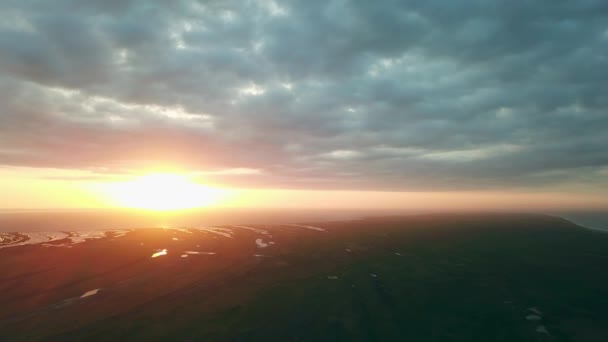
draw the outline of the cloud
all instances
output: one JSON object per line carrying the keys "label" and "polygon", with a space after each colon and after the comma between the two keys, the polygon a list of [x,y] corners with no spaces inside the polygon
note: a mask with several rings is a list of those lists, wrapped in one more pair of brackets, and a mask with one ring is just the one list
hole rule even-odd
{"label": "cloud", "polygon": [[[0,165],[136,172],[149,167],[172,165],[200,173],[221,183],[248,186],[398,190],[452,190],[456,189],[589,187],[606,190],[603,172],[608,165],[608,114],[607,80],[602,71],[608,69],[608,6],[602,1],[540,1],[514,4],[508,1],[412,1],[361,2],[341,1],[80,1],[67,0],[54,2],[4,1],[0,6],[3,18],[0,29]],[[252,173],[229,170],[260,170]]]}

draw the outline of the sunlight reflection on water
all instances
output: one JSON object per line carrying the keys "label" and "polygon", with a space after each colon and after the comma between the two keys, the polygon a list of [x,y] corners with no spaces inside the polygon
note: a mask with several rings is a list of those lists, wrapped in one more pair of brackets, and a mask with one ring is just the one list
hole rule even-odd
{"label": "sunlight reflection on water", "polygon": [[167,255],[167,249],[163,249],[163,250],[157,252],[152,255],[151,257],[154,258],[161,256]]}
{"label": "sunlight reflection on water", "polygon": [[100,289],[93,289],[95,290],[91,290],[86,292],[82,295],[81,294],[80,298],[85,298],[91,296],[92,296],[98,293]]}

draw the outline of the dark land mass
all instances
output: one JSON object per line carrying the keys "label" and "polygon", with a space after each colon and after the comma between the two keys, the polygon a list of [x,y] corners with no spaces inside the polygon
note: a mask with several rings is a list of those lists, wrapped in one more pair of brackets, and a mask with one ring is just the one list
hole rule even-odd
{"label": "dark land mass", "polygon": [[[373,218],[352,221],[307,223],[310,227],[279,225],[248,225],[266,232],[228,226],[208,230],[138,229],[121,236],[109,232],[105,238],[74,244],[64,241],[52,241],[58,246],[26,245],[0,249],[0,341],[96,341],[100,340],[243,341],[608,341],[608,234],[585,229],[560,218],[539,215],[463,214]],[[152,253],[165,248],[168,253],[151,259]],[[84,292],[100,289],[97,293],[81,299]]]}

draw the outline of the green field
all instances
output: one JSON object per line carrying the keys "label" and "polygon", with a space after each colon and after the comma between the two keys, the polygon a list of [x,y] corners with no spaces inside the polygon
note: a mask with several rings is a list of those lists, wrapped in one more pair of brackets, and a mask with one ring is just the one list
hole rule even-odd
{"label": "green field", "polygon": [[[102,252],[122,257],[105,261],[97,270],[81,270],[45,290],[48,295],[40,298],[26,310],[0,309],[0,340],[80,340],[269,341],[608,341],[608,234],[587,230],[562,219],[538,215],[420,215],[310,224],[327,230],[323,232],[286,226],[255,226],[269,231],[275,244],[263,249],[255,248],[256,232],[234,229],[234,238],[224,238],[205,233],[188,234],[158,230],[136,230],[121,239],[92,241],[64,251],[63,260],[94,260]],[[185,258],[170,253],[164,258],[150,259],[147,245],[171,244],[167,241],[176,236],[186,249],[197,245],[218,254]],[[0,250],[0,267],[18,266],[21,258],[32,258],[26,254],[59,252],[30,246],[27,251],[16,251],[23,247]],[[55,303],[95,287],[103,288],[98,295],[61,306]],[[19,306],[1,286],[0,303]],[[69,267],[54,263],[54,268]]]}

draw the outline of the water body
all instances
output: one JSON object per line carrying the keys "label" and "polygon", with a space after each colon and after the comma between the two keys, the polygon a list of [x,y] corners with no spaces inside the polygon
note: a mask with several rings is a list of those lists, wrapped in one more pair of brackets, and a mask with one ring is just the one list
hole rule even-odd
{"label": "water body", "polygon": [[330,210],[293,210],[289,209],[281,210],[259,209],[199,209],[170,212],[156,212],[132,210],[28,210],[0,210],[0,232],[34,232],[57,231],[108,230],[131,228],[194,227],[205,227],[223,225],[270,224],[326,221],[355,219],[365,216],[379,216],[397,213],[393,211]]}
{"label": "water body", "polygon": [[608,211],[575,211],[571,212],[558,212],[552,214],[566,219],[576,224],[588,228],[608,232]]}
{"label": "water body", "polygon": [[[341,220],[349,220],[372,216],[403,215],[412,215],[424,213],[419,211],[395,210],[340,210],[270,209],[201,209],[170,212],[156,212],[118,209],[108,210],[0,210],[0,232],[41,232],[66,231],[70,232],[87,230],[94,231],[100,231],[137,228],[172,227],[205,227],[217,225],[274,224],[306,222],[319,222]],[[561,211],[543,213],[564,218],[581,226],[597,230],[608,231],[608,211]],[[239,226],[241,229],[248,226]]]}

